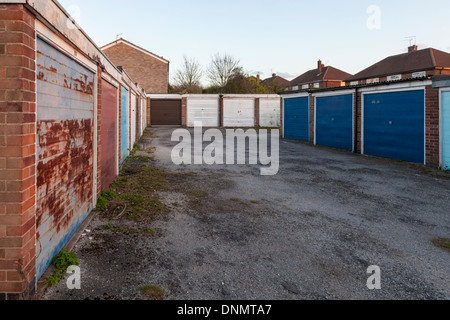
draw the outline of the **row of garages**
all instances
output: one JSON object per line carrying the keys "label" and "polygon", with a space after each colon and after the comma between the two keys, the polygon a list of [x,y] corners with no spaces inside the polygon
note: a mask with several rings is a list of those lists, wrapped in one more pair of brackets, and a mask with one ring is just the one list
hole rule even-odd
{"label": "row of garages", "polygon": [[346,88],[320,91],[312,93],[283,94],[283,122],[282,129],[284,138],[308,142],[316,145],[352,151],[367,155],[400,160],[434,166],[441,166],[450,170],[450,89],[436,88],[431,80],[414,81],[392,84],[365,86],[350,89]]}
{"label": "row of garages", "polygon": [[2,93],[0,97],[0,216],[0,299],[17,299],[34,294],[36,284],[52,261],[95,207],[101,191],[107,189],[119,173],[120,164],[124,161],[147,126],[147,99],[145,91],[130,78],[121,68],[115,66],[76,25],[57,1],[28,1],[24,3],[0,4],[5,27],[0,41],[3,51]]}
{"label": "row of garages", "polygon": [[37,84],[36,88],[37,140],[36,233],[39,246],[36,265],[38,279],[46,269],[54,256],[92,210],[99,192],[108,188],[118,175],[120,165],[130,153],[136,140],[141,136],[146,127],[147,120],[146,94],[141,88],[134,84],[124,71],[104,72],[91,62],[81,60],[67,54],[61,41],[54,35],[49,38],[38,33],[36,44],[37,57],[36,62]]}
{"label": "row of garages", "polygon": [[281,100],[279,95],[149,95],[150,115],[150,125],[170,125],[177,126],[194,127],[196,123],[201,123],[203,127],[270,127],[280,127],[280,116]]}

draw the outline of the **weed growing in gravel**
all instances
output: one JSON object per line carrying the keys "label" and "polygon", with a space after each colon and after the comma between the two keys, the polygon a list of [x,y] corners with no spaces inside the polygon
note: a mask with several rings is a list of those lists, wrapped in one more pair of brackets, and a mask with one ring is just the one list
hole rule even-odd
{"label": "weed growing in gravel", "polygon": [[200,190],[189,190],[187,193],[192,196],[196,197],[197,198],[202,198],[207,196],[208,194],[207,192]]}
{"label": "weed growing in gravel", "polygon": [[106,223],[108,224],[101,226],[102,229],[109,230],[114,230],[114,226],[110,223]]}
{"label": "weed growing in gravel", "polygon": [[56,268],[53,273],[53,275],[46,280],[46,288],[54,285],[61,281],[66,276],[67,270],[70,266],[78,266],[79,264],[76,253],[69,253],[65,248],[52,260],[52,263]]}
{"label": "weed growing in gravel", "polygon": [[159,300],[164,298],[165,297],[165,293],[164,290],[157,286],[153,285],[149,285],[147,286],[141,287],[141,290],[144,295],[148,298],[154,300]]}
{"label": "weed growing in gravel", "polygon": [[450,239],[444,238],[437,238],[432,241],[435,246],[443,249],[449,252],[450,252]]}
{"label": "weed growing in gravel", "polygon": [[258,204],[261,203],[257,200],[251,200],[250,202],[253,204]]}

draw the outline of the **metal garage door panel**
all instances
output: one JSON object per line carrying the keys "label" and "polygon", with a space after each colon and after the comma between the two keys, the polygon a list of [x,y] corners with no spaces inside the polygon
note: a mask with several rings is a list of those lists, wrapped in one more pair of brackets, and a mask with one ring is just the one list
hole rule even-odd
{"label": "metal garage door panel", "polygon": [[123,163],[129,154],[129,92],[124,86],[121,89],[121,148],[121,163]]}
{"label": "metal garage door panel", "polygon": [[364,102],[364,154],[412,162],[419,163],[424,163],[425,136],[424,123],[424,90],[408,91],[365,95]]}
{"label": "metal garage door panel", "polygon": [[316,97],[316,144],[318,145],[353,151],[353,95],[345,95],[325,97]]}
{"label": "metal garage door panel", "polygon": [[42,40],[37,38],[37,151],[36,210],[37,252],[36,271],[38,280],[50,264],[53,258],[64,246],[92,209],[94,142],[94,74],[64,54]]}
{"label": "metal garage door panel", "polygon": [[117,130],[118,112],[117,103],[118,89],[104,80],[102,80],[102,101],[101,124],[101,189],[104,190],[108,189],[110,185],[114,180],[117,174],[117,136],[118,138]]}
{"label": "metal garage door panel", "polygon": [[196,121],[202,122],[203,127],[219,127],[219,102],[218,97],[205,99],[206,98],[193,98],[189,97],[187,101],[187,127],[194,127]]}
{"label": "metal garage door panel", "polygon": [[288,139],[298,140],[303,141],[309,142],[309,97],[301,97],[299,98],[290,98],[284,100],[284,137]]}
{"label": "metal garage door panel", "polygon": [[265,127],[274,127],[279,128],[281,120],[281,114],[280,110],[281,106],[279,97],[275,99],[260,99],[260,126]]}
{"label": "metal garage door panel", "polygon": [[130,133],[131,142],[130,144],[132,150],[134,144],[136,141],[137,120],[136,112],[136,95],[133,93],[131,93],[131,110],[130,129]]}
{"label": "metal garage door panel", "polygon": [[442,136],[443,152],[442,150],[443,156],[443,166],[445,170],[450,170],[450,92],[443,92],[442,95]]}
{"label": "metal garage door panel", "polygon": [[166,100],[168,99],[163,100],[159,100],[151,99],[151,125],[166,125],[181,126],[181,121],[182,123],[181,116],[182,118],[181,111],[181,100]]}
{"label": "metal garage door panel", "polygon": [[254,127],[255,123],[255,103],[254,99],[223,99],[223,117],[224,127]]}

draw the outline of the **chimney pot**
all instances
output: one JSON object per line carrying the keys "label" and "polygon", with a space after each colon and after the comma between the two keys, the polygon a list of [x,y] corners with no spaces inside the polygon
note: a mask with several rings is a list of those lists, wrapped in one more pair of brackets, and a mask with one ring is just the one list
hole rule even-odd
{"label": "chimney pot", "polygon": [[408,49],[408,53],[410,53],[418,51],[418,46],[416,45],[412,45],[414,46],[410,46]]}

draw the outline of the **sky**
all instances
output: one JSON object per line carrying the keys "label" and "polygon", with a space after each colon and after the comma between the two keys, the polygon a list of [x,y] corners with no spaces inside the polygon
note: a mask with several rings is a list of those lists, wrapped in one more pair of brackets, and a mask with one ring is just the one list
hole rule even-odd
{"label": "sky", "polygon": [[183,62],[183,56],[197,59],[205,70],[215,53],[228,54],[239,60],[245,71],[252,75],[260,74],[262,79],[270,77],[273,72],[290,80],[307,71],[316,68],[318,60],[349,73],[354,74],[389,56],[406,52],[409,45],[416,43],[420,49],[429,47],[450,52],[450,20],[448,16],[450,1],[446,0],[421,1],[417,0],[345,0],[341,1],[265,0],[157,0],[58,0],[99,47],[114,41],[119,36],[169,60],[171,79]]}

